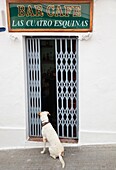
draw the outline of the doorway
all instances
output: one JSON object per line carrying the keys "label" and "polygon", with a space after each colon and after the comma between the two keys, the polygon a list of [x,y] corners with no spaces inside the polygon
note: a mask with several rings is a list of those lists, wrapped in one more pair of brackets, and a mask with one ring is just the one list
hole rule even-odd
{"label": "doorway", "polygon": [[52,115],[50,116],[49,117],[50,121],[57,132],[57,113],[56,94],[56,71],[55,54],[55,42],[56,41],[47,39],[48,40],[40,40],[40,49],[41,67],[41,105],[42,111],[50,111],[48,112]]}
{"label": "doorway", "polygon": [[78,37],[51,37],[53,38],[47,37],[26,37],[26,47],[27,69],[27,83],[28,105],[28,129],[30,137],[41,137],[41,122],[37,114],[39,111],[46,110],[50,112],[51,116],[49,117],[50,121],[57,132],[60,138],[71,140],[69,139],[78,139],[79,129],[79,117],[78,84],[79,86],[78,79]]}

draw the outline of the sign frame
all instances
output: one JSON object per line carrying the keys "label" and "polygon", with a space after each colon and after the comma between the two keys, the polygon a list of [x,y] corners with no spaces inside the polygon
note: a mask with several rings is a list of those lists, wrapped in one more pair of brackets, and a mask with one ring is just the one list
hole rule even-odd
{"label": "sign frame", "polygon": [[[92,32],[93,26],[93,0],[72,0],[74,1],[70,0],[54,0],[56,1],[50,0],[38,0],[40,1],[36,0],[6,0],[7,13],[8,27],[8,31],[11,32]],[[56,29],[58,28],[47,28],[43,29],[37,28],[29,28],[31,29],[23,28],[25,29],[19,28],[15,29],[11,28],[11,24],[10,20],[11,22],[10,11],[10,4],[18,4],[16,3],[21,4],[38,4],[36,3],[43,4],[60,4],[58,5],[63,4],[88,4],[86,3],[90,4],[90,12],[89,10],[90,18],[90,24],[89,28],[83,28],[85,29],[77,28],[65,28],[67,29],[60,28]]]}

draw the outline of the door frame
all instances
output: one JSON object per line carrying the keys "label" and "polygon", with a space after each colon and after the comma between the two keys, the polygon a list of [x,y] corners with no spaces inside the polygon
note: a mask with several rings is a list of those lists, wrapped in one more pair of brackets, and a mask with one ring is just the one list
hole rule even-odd
{"label": "door frame", "polygon": [[[71,37],[67,36],[63,36],[65,37],[59,36],[51,36],[53,37],[47,36],[33,36],[33,38],[38,38],[40,43],[40,39],[41,40],[47,40],[45,39],[50,40],[54,40],[55,43],[55,39],[64,38],[62,39],[69,38],[79,38],[76,36],[69,36]],[[70,143],[71,141],[71,143],[74,142],[74,143],[78,141],[79,137],[79,124],[78,127],[78,138],[77,139],[73,139],[67,138],[69,139],[62,138],[64,139],[60,138],[61,140],[61,141]],[[29,136],[29,121],[28,123],[28,132],[29,140],[33,141],[37,140],[35,141],[41,141],[41,136],[37,137],[37,136],[32,137],[34,136]],[[79,123],[79,88],[78,90],[78,125]],[[78,84],[79,87],[79,77],[78,79],[79,74],[77,74]],[[32,38],[32,36],[26,36],[25,39],[26,41],[26,38]],[[27,81],[27,89],[28,87],[28,79]],[[77,68],[78,66],[79,68],[79,64],[77,64]],[[77,59],[78,57],[78,52],[77,54]],[[40,66],[41,64],[41,59],[40,61]],[[41,75],[40,77],[40,82],[41,80]],[[28,114],[28,118],[29,120],[29,116]],[[39,48],[40,46],[40,45],[39,43]],[[80,70],[78,68],[76,69]],[[26,56],[27,58],[27,53]],[[39,52],[40,54],[40,51]],[[56,58],[56,55],[55,56]],[[40,127],[41,129],[41,126]]]}

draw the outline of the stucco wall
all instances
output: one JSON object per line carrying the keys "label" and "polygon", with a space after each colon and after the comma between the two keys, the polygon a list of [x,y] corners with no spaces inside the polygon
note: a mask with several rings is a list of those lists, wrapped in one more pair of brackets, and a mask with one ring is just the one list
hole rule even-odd
{"label": "stucco wall", "polygon": [[83,143],[94,142],[116,142],[116,107],[115,103],[116,99],[116,73],[115,75],[116,69],[116,56],[115,58],[116,50],[116,31],[115,33],[116,27],[116,22],[113,20],[116,16],[115,10],[116,4],[116,0],[96,0],[94,7],[94,18],[93,31],[93,35],[91,39],[87,41],[80,42],[80,129],[82,133],[80,135],[81,141],[79,141]]}
{"label": "stucco wall", "polygon": [[[93,32],[88,40],[82,40],[82,34],[70,33],[65,33],[65,35],[79,35],[79,102],[79,144],[112,143],[116,142],[116,103],[115,105],[116,97],[116,59],[115,55],[116,34],[115,32],[116,28],[116,24],[115,20],[116,16],[116,0],[96,0],[94,7],[94,15]],[[35,146],[35,143],[30,143],[26,142],[26,134],[27,110],[26,87],[26,78],[24,41],[23,36],[28,35],[42,35],[39,33],[9,33],[7,29],[6,32],[0,32],[0,148],[7,147],[14,147]],[[6,13],[6,7],[5,0],[0,1],[0,10],[4,9]],[[55,33],[43,33],[43,35],[56,35]],[[61,36],[61,33],[56,33]],[[42,144],[37,144],[37,146]]]}
{"label": "stucco wall", "polygon": [[[26,126],[25,123],[26,119],[25,118],[25,95],[24,90],[25,86],[24,81],[24,62],[23,58],[22,39],[18,40],[13,40],[11,35],[6,29],[6,32],[0,32],[0,142],[0,147],[5,146],[5,147],[13,145],[12,141],[14,140],[14,145],[15,147],[17,142],[19,145],[24,142],[24,138],[25,134],[24,131]],[[5,10],[5,14],[6,12],[6,7],[5,0],[4,1],[0,1],[0,10]],[[6,19],[6,28],[7,26],[7,17]],[[20,139],[23,139],[22,143]],[[16,131],[15,133],[13,132]]]}

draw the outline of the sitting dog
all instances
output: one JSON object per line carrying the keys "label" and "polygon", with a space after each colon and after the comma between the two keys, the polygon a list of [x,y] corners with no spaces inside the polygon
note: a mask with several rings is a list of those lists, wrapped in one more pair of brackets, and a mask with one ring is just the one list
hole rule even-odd
{"label": "sitting dog", "polygon": [[63,168],[65,167],[65,163],[62,157],[63,155],[64,157],[64,148],[61,143],[56,132],[53,127],[49,121],[48,116],[50,113],[46,111],[42,111],[44,112],[40,112],[38,113],[40,117],[42,124],[42,133],[44,145],[43,150],[42,149],[41,153],[45,153],[46,147],[46,141],[47,143],[47,140],[50,145],[49,149],[50,155],[52,158],[56,159],[58,156]]}

